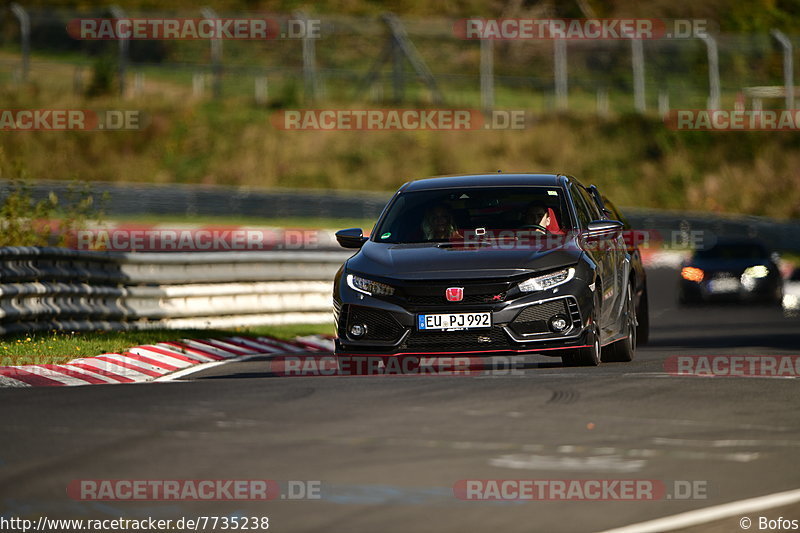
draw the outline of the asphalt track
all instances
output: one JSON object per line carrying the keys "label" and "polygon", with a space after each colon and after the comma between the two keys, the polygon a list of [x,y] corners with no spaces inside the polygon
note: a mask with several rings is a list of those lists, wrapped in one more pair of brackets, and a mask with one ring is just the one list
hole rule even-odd
{"label": "asphalt track", "polygon": [[[633,363],[604,364],[596,368],[562,368],[559,360],[533,355],[520,371],[477,376],[428,376],[274,377],[267,360],[230,363],[185,377],[186,382],[112,386],[58,387],[0,390],[0,410],[3,426],[0,447],[0,503],[1,515],[60,518],[115,517],[270,516],[270,531],[368,532],[389,531],[525,531],[562,532],[599,531],[673,514],[800,487],[800,423],[797,379],[676,377],[665,372],[665,360],[672,355],[787,355],[800,353],[800,318],[784,318],[778,309],[753,306],[719,306],[682,309],[674,305],[675,270],[651,271],[651,344],[639,350]],[[81,502],[67,497],[66,486],[75,479],[256,479],[321,481],[321,500],[252,502]],[[696,481],[706,488],[706,499],[613,502],[605,501],[474,502],[454,498],[453,485],[464,479],[621,479],[658,480],[672,491],[675,481]],[[714,531],[739,531],[738,518],[715,526]],[[781,508],[784,517],[800,519],[800,506]]]}

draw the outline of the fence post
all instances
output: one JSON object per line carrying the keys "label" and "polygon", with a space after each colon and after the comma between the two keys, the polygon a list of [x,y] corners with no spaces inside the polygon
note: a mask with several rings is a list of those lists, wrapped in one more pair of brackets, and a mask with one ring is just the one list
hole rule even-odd
{"label": "fence post", "polygon": [[73,89],[75,94],[79,95],[83,94],[83,67],[79,65],[75,67],[73,74]]}
{"label": "fence post", "polygon": [[[222,76],[222,54],[223,50],[222,45],[222,40],[218,37],[210,39],[212,65],[213,81],[212,85],[214,98],[218,98],[221,96]],[[209,7],[204,7],[202,10],[202,14],[205,19],[214,19],[218,18],[214,10]]]}
{"label": "fence post", "polygon": [[596,93],[596,102],[597,112],[598,116],[605,117],[609,114],[609,107],[608,92],[606,88],[599,88]]}
{"label": "fence post", "polygon": [[[129,42],[127,38],[118,38],[119,46],[118,68],[119,86],[119,94],[121,97],[125,97],[126,85],[126,75],[128,54]],[[113,5],[110,7],[110,11],[115,20],[116,32],[119,37],[119,20],[126,18],[125,12],[118,6]]]}
{"label": "fence post", "polygon": [[719,71],[718,52],[716,40],[711,35],[707,34],[701,38],[707,46],[709,76],[709,97],[707,107],[710,109],[718,109],[720,104],[720,84]]}
{"label": "fence post", "polygon": [[568,90],[567,67],[567,55],[566,40],[558,38],[553,39],[554,53],[554,68],[555,88],[556,106],[558,110],[568,109]]}
{"label": "fence post", "polygon": [[376,61],[364,78],[362,84],[362,91],[371,87],[374,82],[380,78],[380,66],[388,61],[392,61],[392,74],[395,104],[403,100],[405,77],[403,66],[403,57],[407,58],[417,74],[427,86],[431,92],[434,103],[439,104],[443,102],[443,97],[438,87],[435,79],[417,50],[399,19],[391,13],[385,13],[380,17],[389,30],[390,34],[386,43]]}
{"label": "fence post", "polygon": [[11,10],[18,20],[20,25],[21,52],[22,56],[21,61],[21,79],[23,82],[27,81],[29,72],[30,58],[30,19],[28,14],[22,6],[16,3],[12,3],[10,7]]}
{"label": "fence post", "polygon": [[480,78],[481,100],[481,106],[484,111],[491,111],[494,106],[494,90],[493,67],[493,40],[482,38],[480,41]]}
{"label": "fence post", "polygon": [[142,72],[136,72],[134,76],[134,94],[138,96],[144,93],[145,79],[145,74]]}
{"label": "fence post", "polygon": [[268,78],[265,76],[260,76],[255,78],[255,102],[260,105],[268,103]]}
{"label": "fence post", "polygon": [[782,32],[776,29],[774,29],[770,32],[781,45],[783,49],[783,67],[785,98],[785,105],[786,109],[794,109],[794,94],[793,71],[793,46],[791,40]]}
{"label": "fence post", "polygon": [[660,91],[658,95],[658,112],[661,117],[664,117],[668,115],[670,110],[669,98],[669,94],[665,91]]}
{"label": "fence post", "polygon": [[642,39],[632,38],[631,43],[632,63],[634,87],[634,103],[636,111],[643,114],[646,110],[645,85],[644,68],[645,70]]}
{"label": "fence post", "polygon": [[402,102],[404,98],[404,83],[405,85],[403,58],[404,56],[402,49],[396,35],[393,32],[390,38],[391,46],[392,68],[393,92],[394,103],[398,104]]}
{"label": "fence post", "polygon": [[205,73],[193,73],[192,84],[192,97],[200,97],[203,95],[205,86]]}
{"label": "fence post", "polygon": [[309,35],[309,28],[307,15],[302,11],[296,11],[293,16],[297,19],[303,22],[302,51],[304,84],[306,97],[311,101],[315,101],[318,97],[318,86],[315,55],[315,39]]}

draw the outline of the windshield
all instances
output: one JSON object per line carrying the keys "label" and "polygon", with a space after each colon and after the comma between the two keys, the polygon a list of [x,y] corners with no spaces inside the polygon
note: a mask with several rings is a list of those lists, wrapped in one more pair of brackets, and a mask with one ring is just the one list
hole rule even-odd
{"label": "windshield", "polygon": [[477,235],[482,239],[513,238],[521,233],[560,234],[573,228],[565,204],[563,190],[556,187],[496,187],[472,188],[431,190],[402,193],[396,198],[373,237],[373,241],[388,243],[416,243],[449,241]]}

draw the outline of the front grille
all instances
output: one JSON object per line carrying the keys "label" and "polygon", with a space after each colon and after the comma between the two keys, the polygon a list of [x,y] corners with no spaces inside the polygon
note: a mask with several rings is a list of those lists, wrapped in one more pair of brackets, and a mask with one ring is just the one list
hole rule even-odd
{"label": "front grille", "polygon": [[494,293],[475,294],[471,295],[465,294],[462,300],[457,302],[448,301],[445,296],[444,291],[439,295],[413,295],[406,298],[407,302],[414,305],[425,306],[442,305],[486,303],[501,302],[505,301],[507,296],[506,292]]}
{"label": "front grille", "polygon": [[550,330],[548,325],[551,318],[559,313],[574,321],[565,303],[565,299],[561,299],[548,301],[540,304],[533,304],[523,309],[511,323],[509,327],[517,334],[533,334],[548,333]]}
{"label": "front grille", "polygon": [[[509,290],[513,287],[513,282],[492,282],[460,281],[456,280],[446,283],[438,282],[411,282],[401,287],[398,293],[398,297],[413,306],[454,306],[466,304],[499,303],[509,300]],[[454,302],[446,300],[446,289],[452,287],[463,287],[463,297],[461,301]]]}
{"label": "front grille", "polygon": [[391,313],[382,310],[356,306],[349,306],[347,325],[347,332],[353,324],[362,324],[367,326],[367,333],[358,340],[371,341],[391,342],[399,340],[404,330]]}
{"label": "front grille", "polygon": [[408,350],[452,352],[508,349],[513,347],[508,337],[501,327],[495,326],[489,329],[469,331],[435,332],[427,332],[413,331],[400,348]]}

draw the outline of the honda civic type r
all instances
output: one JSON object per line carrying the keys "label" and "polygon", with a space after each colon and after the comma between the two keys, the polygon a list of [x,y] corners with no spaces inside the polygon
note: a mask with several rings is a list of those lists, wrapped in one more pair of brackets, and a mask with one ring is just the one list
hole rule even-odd
{"label": "honda civic type r", "polygon": [[421,179],[404,184],[387,204],[368,239],[358,227],[337,232],[337,240],[343,247],[359,249],[339,270],[335,278],[333,297],[337,332],[336,353],[343,356],[370,355],[382,356],[529,353],[559,356],[566,365],[596,365],[602,361],[630,361],[634,355],[637,334],[636,291],[642,286],[622,234],[623,223],[609,218],[590,191],[573,177],[550,174],[488,174]]}

